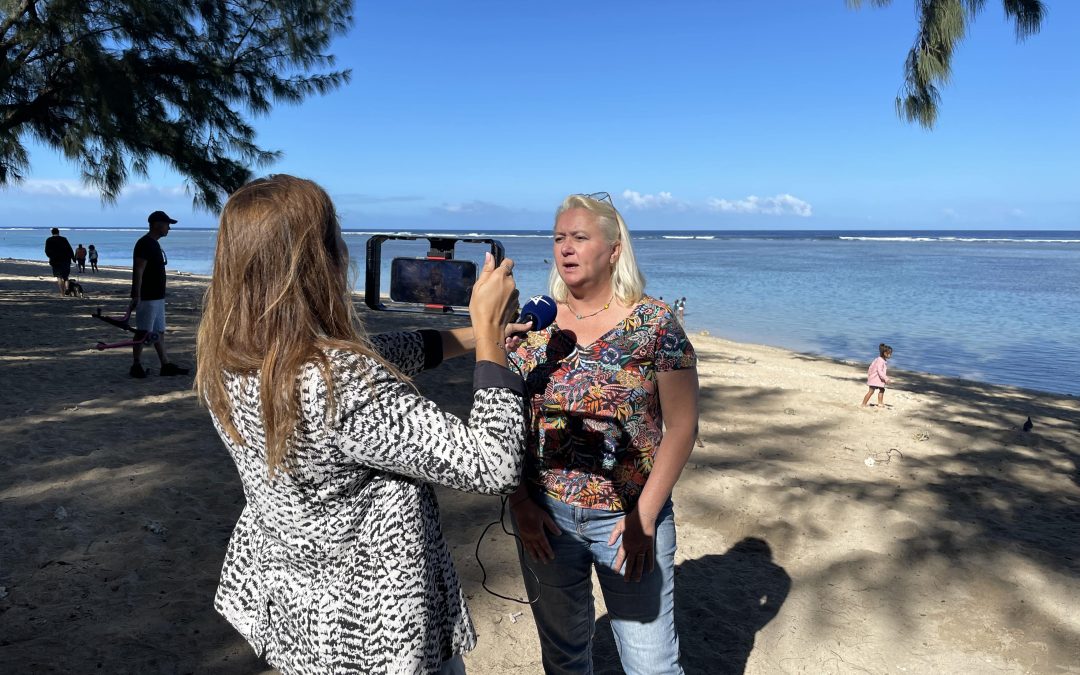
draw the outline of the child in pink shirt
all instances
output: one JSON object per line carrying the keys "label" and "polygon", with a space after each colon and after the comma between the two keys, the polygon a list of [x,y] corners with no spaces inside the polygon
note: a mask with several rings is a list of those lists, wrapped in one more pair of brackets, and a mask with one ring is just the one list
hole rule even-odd
{"label": "child in pink shirt", "polygon": [[893,352],[891,347],[883,343],[879,344],[879,357],[874,360],[869,366],[868,371],[867,383],[869,388],[862,402],[862,407],[866,407],[870,398],[875,390],[877,390],[877,404],[879,407],[883,406],[883,399],[885,388],[889,381],[887,374],[887,361],[891,356]]}

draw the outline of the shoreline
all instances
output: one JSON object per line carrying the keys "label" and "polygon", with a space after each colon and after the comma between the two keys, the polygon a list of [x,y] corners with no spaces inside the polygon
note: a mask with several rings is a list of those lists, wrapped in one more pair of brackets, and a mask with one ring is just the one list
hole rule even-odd
{"label": "shoreline", "polygon": [[[1074,397],[897,370],[883,408],[860,409],[866,366],[759,345],[738,343],[692,332],[701,380],[700,440],[673,494],[678,532],[676,613],[687,673],[871,672],[1078,673],[1074,656],[1080,652],[1080,477],[1080,407]],[[130,270],[101,268],[92,298],[59,298],[46,263],[4,260],[0,262],[0,361],[6,386],[0,387],[0,505],[0,526],[11,542],[0,551],[0,671],[56,671],[250,673],[268,669],[211,606],[225,547],[244,500],[236,470],[191,389],[191,377],[127,378],[130,350],[94,351],[94,341],[123,334],[88,315],[100,304],[105,311],[125,304]],[[478,647],[464,657],[472,675],[539,672],[539,646],[528,609],[484,592],[474,550],[485,526],[499,517],[500,500],[438,489],[442,522],[479,635]],[[169,273],[169,353],[181,364],[193,364],[194,339],[205,276]],[[451,413],[466,416],[473,360],[462,356],[415,378],[417,388]],[[494,527],[484,535],[480,552],[490,588],[505,595],[524,597],[513,541]],[[370,333],[458,323],[416,314],[373,312],[357,304]],[[597,603],[597,672],[614,669],[615,649],[602,602]],[[1029,434],[1019,428],[1029,414],[1036,425]]]}
{"label": "shoreline", "polygon": [[[776,350],[803,358],[827,361],[840,366],[866,369],[871,359],[861,360],[836,357],[825,354],[798,350],[771,344],[736,340],[713,334],[710,330],[695,329],[690,321],[686,332],[694,343],[704,340],[711,341],[737,349],[758,347]],[[899,368],[889,368],[894,377],[908,374],[921,378],[936,378],[967,386],[989,386],[1015,390],[1019,393],[1030,396],[1044,395],[1080,399],[1080,394],[1043,390],[1016,385],[941,374],[932,372]],[[23,264],[31,266],[39,266],[43,269],[38,276],[49,282],[53,279],[48,263],[43,261],[11,258],[0,258],[0,264]],[[170,279],[177,277],[197,282],[208,283],[212,275],[180,271],[169,271]],[[100,271],[130,276],[130,267],[116,266],[99,266]],[[363,289],[352,291],[357,307],[362,307],[364,312],[372,312],[363,303]],[[106,279],[111,283],[116,282],[113,278],[87,272],[82,274],[83,278],[92,280],[96,278]],[[438,315],[444,320],[450,318],[445,315]],[[393,314],[388,312],[373,315]]]}

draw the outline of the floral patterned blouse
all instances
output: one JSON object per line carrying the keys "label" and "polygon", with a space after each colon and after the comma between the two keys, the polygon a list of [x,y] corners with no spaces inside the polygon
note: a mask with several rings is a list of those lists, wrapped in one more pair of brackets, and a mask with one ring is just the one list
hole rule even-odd
{"label": "floral patterned blouse", "polygon": [[662,438],[663,418],[656,386],[656,373],[696,366],[696,354],[680,323],[668,305],[646,295],[623,321],[588,346],[576,344],[575,335],[553,324],[542,331],[532,332],[515,353],[510,354],[510,368],[524,377],[532,414],[525,477],[549,495],[568,504],[584,508],[618,511],[632,511],[651,471],[655,452]]}

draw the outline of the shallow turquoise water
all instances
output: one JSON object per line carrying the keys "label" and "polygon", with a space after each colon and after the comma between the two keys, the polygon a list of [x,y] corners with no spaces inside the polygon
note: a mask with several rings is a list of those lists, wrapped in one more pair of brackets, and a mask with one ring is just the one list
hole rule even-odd
{"label": "shallow turquoise water", "polygon": [[[896,350],[890,366],[1077,395],[1080,365],[1080,232],[735,232],[635,232],[635,248],[651,294],[669,299],[686,296],[686,322],[691,333],[706,329],[714,335],[847,359],[872,360],[879,342],[888,342]],[[544,292],[552,249],[546,232],[485,232],[501,241],[517,263],[515,276],[524,295]],[[171,269],[210,274],[215,231],[176,229],[163,242]],[[71,242],[97,245],[103,265],[130,265],[131,247],[144,229],[71,229],[64,232]],[[46,229],[0,229],[0,257],[42,259]],[[345,234],[359,270],[358,285],[363,284],[362,259],[369,231]],[[423,255],[423,246],[389,246],[384,254]],[[463,257],[479,258],[483,249],[473,246]]]}

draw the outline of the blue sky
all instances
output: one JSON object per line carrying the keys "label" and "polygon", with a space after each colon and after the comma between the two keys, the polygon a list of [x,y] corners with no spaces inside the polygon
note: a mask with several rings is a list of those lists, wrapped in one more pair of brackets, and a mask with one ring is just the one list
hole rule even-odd
{"label": "blue sky", "polygon": [[[352,31],[332,46],[341,66],[354,70],[350,85],[297,106],[282,105],[256,122],[261,146],[283,151],[284,158],[265,172],[285,172],[315,179],[333,194],[345,227],[365,229],[458,229],[549,228],[555,206],[569,192],[610,191],[632,229],[1080,229],[1080,2],[1048,0],[1049,14],[1040,33],[1019,45],[998,1],[990,0],[954,58],[953,82],[945,88],[937,127],[931,132],[897,119],[893,106],[917,23],[912,0],[895,0],[890,8],[847,9],[843,0],[777,0],[765,2],[425,2],[402,0],[390,3],[357,2]],[[105,205],[52,150],[32,144],[30,181],[1,192],[0,226],[122,226],[143,224],[148,211],[162,207],[186,226],[213,227],[216,215],[193,210],[181,177],[158,165],[129,187],[116,205]]]}

